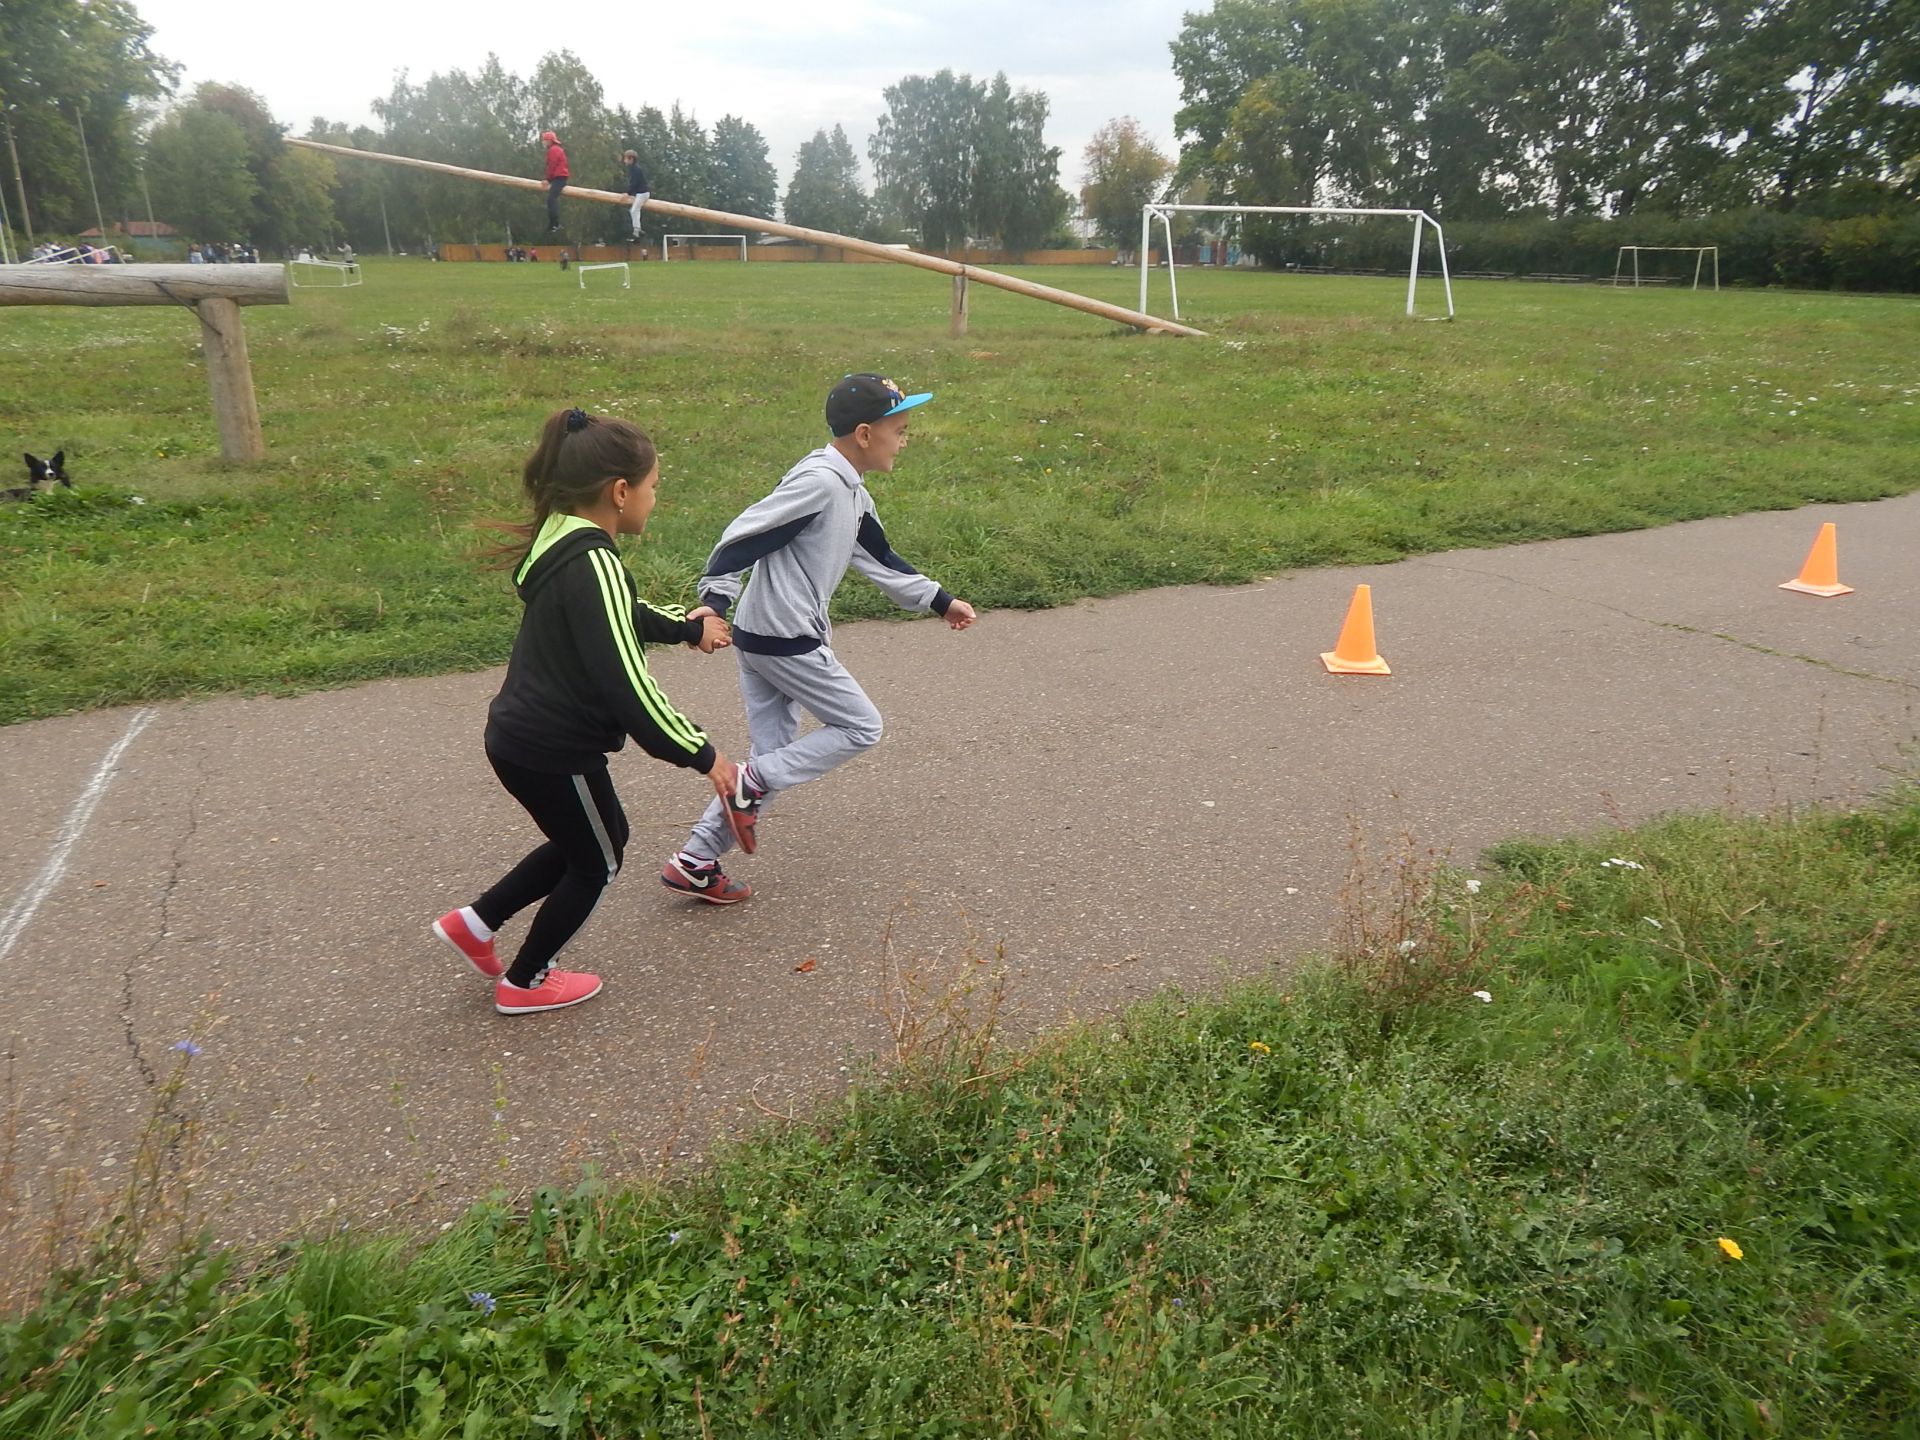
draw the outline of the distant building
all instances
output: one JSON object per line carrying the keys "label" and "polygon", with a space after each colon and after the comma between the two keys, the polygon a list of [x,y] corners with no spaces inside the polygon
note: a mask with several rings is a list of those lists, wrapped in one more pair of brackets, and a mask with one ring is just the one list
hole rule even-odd
{"label": "distant building", "polygon": [[[115,232],[133,239],[156,239],[172,237],[178,234],[175,228],[163,222],[132,220],[123,220]],[[80,232],[79,238],[88,240],[106,238],[101,229],[94,227]]]}

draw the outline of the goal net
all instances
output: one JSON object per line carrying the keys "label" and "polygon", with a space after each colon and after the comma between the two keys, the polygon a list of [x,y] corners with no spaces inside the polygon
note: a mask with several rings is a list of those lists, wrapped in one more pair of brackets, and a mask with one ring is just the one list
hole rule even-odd
{"label": "goal net", "polygon": [[295,288],[342,288],[362,284],[362,278],[357,262],[330,261],[301,256],[287,261],[288,282]]}
{"label": "goal net", "polygon": [[604,271],[620,271],[621,289],[631,289],[630,269],[626,261],[577,265],[575,268],[578,275],[579,288],[583,290],[588,289],[586,276],[589,272]]}
{"label": "goal net", "polygon": [[1179,320],[1177,281],[1173,261],[1172,216],[1186,212],[1232,215],[1279,215],[1341,217],[1401,217],[1412,221],[1412,242],[1408,276],[1406,315],[1415,315],[1421,255],[1427,228],[1432,230],[1448,320],[1455,314],[1442,226],[1424,210],[1379,208],[1200,205],[1149,203],[1143,207],[1140,252],[1140,310],[1146,311],[1153,221],[1159,219],[1165,244],[1173,320]]}
{"label": "goal net", "polygon": [[1617,287],[1625,283],[1635,288],[1652,285],[1685,285],[1694,290],[1701,288],[1703,277],[1709,280],[1714,291],[1719,291],[1718,246],[1643,246],[1619,246],[1613,283]]}
{"label": "goal net", "polygon": [[670,261],[675,252],[676,241],[679,243],[679,252],[683,259],[698,259],[700,248],[724,247],[730,250],[737,246],[738,259],[744,263],[747,259],[747,238],[743,235],[711,234],[668,234],[663,237],[661,258],[663,262]]}

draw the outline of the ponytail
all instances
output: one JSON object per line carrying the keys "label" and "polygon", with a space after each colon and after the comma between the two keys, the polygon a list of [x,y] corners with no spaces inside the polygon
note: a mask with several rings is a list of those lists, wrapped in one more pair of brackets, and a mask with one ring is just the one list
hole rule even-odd
{"label": "ponytail", "polygon": [[593,503],[611,478],[624,477],[636,484],[654,469],[658,457],[650,439],[632,423],[616,418],[591,415],[578,407],[554,412],[544,423],[538,444],[523,466],[522,487],[532,507],[530,522],[499,526],[516,539],[494,553],[515,569],[525,558],[543,526],[554,513],[574,512]]}

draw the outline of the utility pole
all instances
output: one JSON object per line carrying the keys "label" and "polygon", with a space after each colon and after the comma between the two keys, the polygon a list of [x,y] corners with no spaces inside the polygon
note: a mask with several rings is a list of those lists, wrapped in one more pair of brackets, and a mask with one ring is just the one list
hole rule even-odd
{"label": "utility pole", "polygon": [[22,221],[27,237],[30,250],[34,247],[35,243],[22,172],[10,118],[5,112],[8,107],[0,107],[0,118],[4,118],[9,152],[12,157],[16,180],[16,186],[22,214]]}
{"label": "utility pole", "polygon": [[393,248],[384,199],[384,186],[382,186],[379,196],[379,204],[388,257],[393,258]]}
{"label": "utility pole", "polygon": [[150,237],[157,239],[157,228],[151,203],[150,192],[148,188],[143,154],[140,159],[138,171],[150,227]]}
{"label": "utility pole", "polygon": [[89,181],[90,190],[96,211],[96,219],[103,244],[107,238],[107,231],[97,189],[85,131],[83,113],[77,104],[75,110],[76,122],[80,138]]}

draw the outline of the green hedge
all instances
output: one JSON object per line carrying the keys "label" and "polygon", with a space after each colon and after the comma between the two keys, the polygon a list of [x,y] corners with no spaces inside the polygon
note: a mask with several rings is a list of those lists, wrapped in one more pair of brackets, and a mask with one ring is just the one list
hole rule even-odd
{"label": "green hedge", "polygon": [[[1448,260],[1454,272],[1612,276],[1620,245],[1718,245],[1721,284],[1869,291],[1920,291],[1920,211],[1826,218],[1809,214],[1750,209],[1693,218],[1641,215],[1614,220],[1526,218],[1447,224]],[[1269,265],[1324,266],[1349,270],[1405,271],[1410,237],[1404,220],[1249,223],[1246,247]]]}

